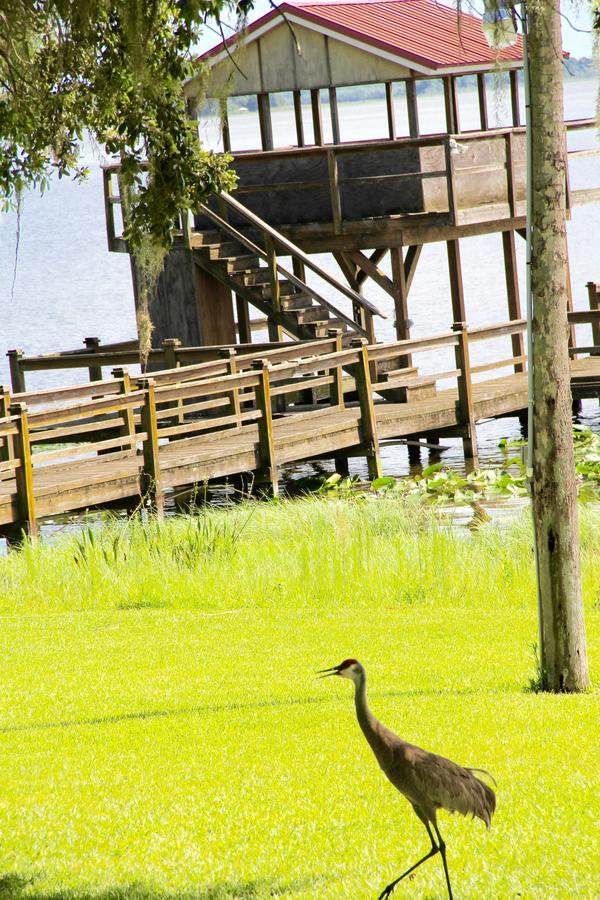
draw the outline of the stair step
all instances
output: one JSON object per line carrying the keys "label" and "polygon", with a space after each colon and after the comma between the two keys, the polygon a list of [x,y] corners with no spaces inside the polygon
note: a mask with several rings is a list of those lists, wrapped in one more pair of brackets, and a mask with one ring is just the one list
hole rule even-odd
{"label": "stair step", "polygon": [[269,284],[269,273],[267,267],[262,267],[260,268],[256,267],[256,270],[248,274],[244,277],[244,281],[247,286],[252,286],[262,284]]}
{"label": "stair step", "polygon": [[[280,297],[288,296],[294,294],[296,290],[295,285],[288,281],[284,280],[279,282]],[[257,285],[256,287],[260,289],[264,299],[270,299],[271,295],[271,289],[270,285],[266,284],[264,285]]]}
{"label": "stair step", "polygon": [[306,325],[313,333],[315,338],[323,338],[328,337],[329,330],[334,329],[339,330],[344,333],[348,331],[348,326],[341,319],[331,318],[326,321],[314,322]]}
{"label": "stair step", "polygon": [[193,231],[193,243],[194,247],[201,247],[203,248],[211,246],[217,246],[221,244],[223,240],[223,236],[221,232],[217,231]]}
{"label": "stair step", "polygon": [[303,310],[311,307],[313,302],[312,298],[307,292],[299,292],[292,294],[281,297],[281,307],[283,311]]}
{"label": "stair step", "polygon": [[302,309],[289,309],[285,310],[291,315],[293,315],[297,322],[302,325],[325,321],[329,321],[329,314],[320,306],[313,305]]}
{"label": "stair step", "polygon": [[[252,255],[248,255],[246,256],[240,256],[232,258],[228,258],[226,261],[228,272],[243,272],[245,273],[253,271],[258,265],[259,261],[259,257]],[[244,283],[247,283],[245,279],[249,276],[244,273]]]}
{"label": "stair step", "polygon": [[248,256],[248,250],[244,245],[234,241],[227,241],[215,246],[208,247],[211,260],[233,259],[239,256]]}

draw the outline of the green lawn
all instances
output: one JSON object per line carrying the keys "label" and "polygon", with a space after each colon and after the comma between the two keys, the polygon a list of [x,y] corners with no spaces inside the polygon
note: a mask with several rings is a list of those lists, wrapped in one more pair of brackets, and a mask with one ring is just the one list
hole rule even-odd
{"label": "green lawn", "polygon": [[[315,670],[355,655],[367,668],[373,712],[402,736],[465,764],[490,769],[498,781],[498,807],[491,832],[478,822],[440,814],[457,899],[598,897],[598,694],[554,697],[525,690],[535,671],[536,622],[528,518],[504,531],[485,526],[474,534],[430,527],[426,513],[407,512],[397,500],[325,501],[254,505],[155,526],[104,529],[91,539],[67,535],[58,545],[27,549],[0,561],[0,647],[3,688],[0,699],[0,897],[113,898],[375,898],[384,885],[428,849],[426,833],[408,804],[383,777],[356,723],[348,682],[315,680]],[[600,511],[583,510],[583,563],[590,662],[597,662],[600,600]],[[446,896],[440,857],[423,864],[413,880],[400,884],[394,897],[431,898]]]}

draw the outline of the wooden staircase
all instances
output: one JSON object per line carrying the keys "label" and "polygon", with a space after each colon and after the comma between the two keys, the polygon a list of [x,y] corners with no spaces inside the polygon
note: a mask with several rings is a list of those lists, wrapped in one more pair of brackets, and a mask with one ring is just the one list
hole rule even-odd
{"label": "wooden staircase", "polygon": [[[284,333],[294,338],[303,340],[327,337],[331,331],[341,332],[343,345],[348,346],[353,338],[364,337],[371,343],[374,337],[372,319],[374,315],[386,316],[362,296],[324,270],[298,247],[228,194],[220,194],[216,201],[218,212],[207,206],[202,207],[198,225],[186,232],[186,241],[193,250],[196,264],[247,302],[267,316],[270,338],[276,340]],[[351,303],[352,313],[347,314],[307,283],[306,269],[311,270],[334,289],[339,300]],[[284,256],[292,260],[292,271],[288,271],[279,261]],[[235,219],[236,225],[230,223],[230,218]]]}

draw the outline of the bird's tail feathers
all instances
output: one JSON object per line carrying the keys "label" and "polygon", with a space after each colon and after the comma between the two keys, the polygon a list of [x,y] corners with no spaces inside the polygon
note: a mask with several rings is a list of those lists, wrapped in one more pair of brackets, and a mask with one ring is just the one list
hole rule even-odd
{"label": "bird's tail feathers", "polygon": [[493,775],[486,770],[481,769],[477,768],[468,767],[468,771],[474,774],[482,774],[488,777],[493,783],[495,787],[497,787],[497,783]]}

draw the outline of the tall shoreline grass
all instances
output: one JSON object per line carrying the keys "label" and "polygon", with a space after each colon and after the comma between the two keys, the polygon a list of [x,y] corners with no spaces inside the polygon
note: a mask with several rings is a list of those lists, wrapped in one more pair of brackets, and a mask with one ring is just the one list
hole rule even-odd
{"label": "tall shoreline grass", "polygon": [[[0,614],[57,612],[71,610],[190,607],[201,608],[284,605],[293,597],[294,606],[317,603],[328,605],[392,603],[402,605],[471,605],[484,595],[488,606],[526,607],[534,597],[532,536],[529,516],[521,513],[508,525],[485,524],[470,533],[464,528],[450,528],[428,510],[411,507],[392,499],[363,497],[356,499],[309,499],[267,503],[250,502],[226,509],[202,509],[197,515],[172,517],[165,520],[114,522],[68,534],[49,545],[28,543],[21,551],[0,560]],[[591,604],[600,604],[600,508],[581,508],[581,558],[584,593]]]}

